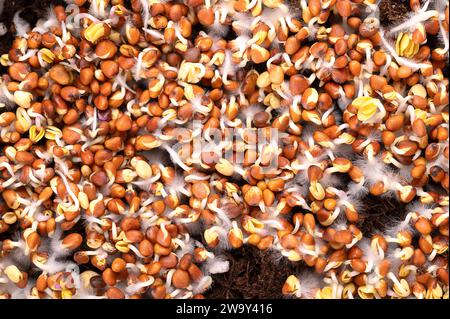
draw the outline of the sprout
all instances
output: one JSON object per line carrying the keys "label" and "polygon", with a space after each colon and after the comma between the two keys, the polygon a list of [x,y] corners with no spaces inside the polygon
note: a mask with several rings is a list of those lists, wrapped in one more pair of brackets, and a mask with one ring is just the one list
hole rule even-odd
{"label": "sprout", "polygon": [[348,187],[348,192],[353,198],[358,199],[365,197],[368,193],[368,189],[365,185],[365,181],[363,179],[360,183],[351,182]]}
{"label": "sprout", "polygon": [[214,21],[212,25],[208,26],[209,31],[213,34],[219,36],[223,36],[227,34],[229,29],[228,25],[221,21],[223,18],[223,13],[225,13],[225,17],[226,19],[226,15],[225,11],[221,11],[217,10],[214,13]]}
{"label": "sprout", "polygon": [[[57,170],[56,172],[57,172],[63,182],[65,186],[66,190],[70,197],[73,201],[75,205],[75,210],[79,209],[80,206],[79,201],[77,197],[73,192],[63,172]],[[61,161],[57,164],[60,165],[62,165],[59,163],[63,163],[65,162]],[[55,159],[56,161],[56,156]]]}
{"label": "sprout", "polygon": [[365,271],[367,272],[371,272],[384,258],[384,253],[381,248],[380,248],[372,242],[366,238],[364,238],[358,242],[357,246],[363,251],[364,255],[364,259],[367,263]]}
{"label": "sprout", "polygon": [[143,31],[158,39],[162,41],[165,41],[164,36],[165,35],[163,35],[159,32],[155,30],[151,29],[143,28]]}
{"label": "sprout", "polygon": [[[126,82],[126,79],[124,74],[123,73],[119,73],[115,78],[113,84],[113,90],[115,90],[118,84],[120,86],[122,95],[125,96],[125,90],[127,90],[134,94],[137,92],[130,88]],[[140,79],[140,69],[139,70],[137,66],[136,69],[136,75],[137,79]],[[140,63],[142,63],[142,57],[140,54]],[[139,56],[138,58],[138,63],[139,61]]]}
{"label": "sprout", "polygon": [[150,18],[150,11],[149,4],[148,0],[139,0],[140,3],[142,7],[142,11],[141,16],[142,14],[143,27],[146,28],[147,28],[148,22]]}
{"label": "sprout", "polygon": [[211,286],[213,282],[212,277],[208,276],[202,276],[198,281],[194,283],[192,291],[193,294],[199,294],[203,293],[208,290]]}
{"label": "sprout", "polygon": [[168,152],[172,160],[185,171],[190,171],[191,169],[191,167],[187,166],[183,161],[177,152],[172,149],[172,146],[165,143],[165,144],[162,145],[162,148]]}
{"label": "sprout", "polygon": [[445,29],[441,20],[442,19],[438,19],[440,30],[440,38],[443,42],[444,43],[444,47],[443,49],[439,49],[439,53],[442,54],[447,54],[449,50],[449,35],[447,31]]}
{"label": "sprout", "polygon": [[127,293],[132,294],[139,292],[142,288],[145,288],[151,286],[154,282],[155,281],[153,277],[149,275],[149,279],[145,281],[138,281],[138,282],[128,286],[125,289]]}
{"label": "sprout", "polygon": [[227,77],[235,72],[235,67],[234,63],[232,59],[232,55],[230,50],[225,50],[225,56],[224,61],[222,64],[220,68],[221,72],[222,80],[224,84],[228,84],[229,82]]}
{"label": "sprout", "polygon": [[292,275],[287,278],[285,283],[283,287],[283,294],[286,296],[290,296],[295,297],[301,299],[313,299],[316,295],[323,285],[322,280],[315,274],[309,271],[305,271],[297,275]]}
{"label": "sprout", "polygon": [[213,203],[207,204],[208,208],[212,211],[216,213],[216,215],[220,221],[220,224],[227,228],[230,228],[231,226],[231,221],[229,217],[227,215],[225,211],[217,207],[217,204],[218,200],[215,200]]}

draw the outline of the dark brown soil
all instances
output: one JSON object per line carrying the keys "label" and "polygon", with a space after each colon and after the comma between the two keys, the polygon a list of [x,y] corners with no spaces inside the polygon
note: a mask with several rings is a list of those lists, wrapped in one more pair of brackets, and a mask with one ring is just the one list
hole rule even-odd
{"label": "dark brown soil", "polygon": [[383,26],[389,26],[398,24],[402,22],[406,19],[408,13],[411,11],[409,5],[409,0],[381,0],[379,4],[380,21]]}
{"label": "dark brown soil", "polygon": [[212,275],[213,279],[213,284],[212,289],[205,293],[205,298],[218,299],[270,299],[283,298],[281,289],[288,275],[297,274],[308,268],[303,262],[290,262],[285,258],[277,258],[276,254],[270,251],[261,251],[257,248],[252,246],[244,246],[239,249],[230,251],[224,254],[230,263],[230,269],[227,273]]}
{"label": "dark brown soil", "polygon": [[380,197],[369,195],[363,199],[364,204],[358,225],[359,229],[363,232],[364,236],[371,236],[369,235],[382,232],[394,222],[405,218],[407,213],[405,204],[399,202],[396,198]]}

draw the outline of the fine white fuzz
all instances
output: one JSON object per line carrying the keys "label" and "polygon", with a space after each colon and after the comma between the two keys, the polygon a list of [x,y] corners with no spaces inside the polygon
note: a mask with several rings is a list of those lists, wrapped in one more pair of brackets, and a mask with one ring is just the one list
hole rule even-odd
{"label": "fine white fuzz", "polygon": [[16,31],[16,35],[19,37],[27,37],[27,34],[30,30],[30,25],[25,20],[20,17],[20,13],[23,11],[19,11],[14,15],[13,22]]}

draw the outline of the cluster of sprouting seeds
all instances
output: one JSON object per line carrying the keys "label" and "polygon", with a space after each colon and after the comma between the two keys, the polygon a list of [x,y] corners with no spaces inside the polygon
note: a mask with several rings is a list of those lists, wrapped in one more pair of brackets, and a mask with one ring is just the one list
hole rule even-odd
{"label": "cluster of sprouting seeds", "polygon": [[[11,298],[201,298],[213,282],[211,275],[229,270],[222,251],[248,245],[272,252],[275,257],[306,264],[311,270],[289,276],[281,290],[285,296],[300,298],[448,298],[449,175],[448,115],[449,83],[443,72],[448,64],[449,2],[410,0],[410,13],[402,24],[387,27],[380,26],[378,4],[372,0],[188,0],[178,1],[132,0],[129,7],[124,0],[68,0],[66,6],[50,7],[48,16],[32,27],[16,13],[14,20],[16,35],[11,48],[0,60],[7,71],[0,80],[0,192],[0,297]],[[385,228],[368,233],[360,231],[365,216],[364,201],[367,196],[387,197],[398,202],[399,212]],[[187,148],[199,137],[211,142],[211,130],[225,131],[233,127],[242,139],[222,142],[196,153]],[[257,133],[270,135],[270,128],[278,130],[278,142],[254,148]],[[243,163],[237,163],[223,153],[244,150]],[[200,129],[191,125],[195,120],[203,123]],[[399,214],[405,204],[406,215]]]}

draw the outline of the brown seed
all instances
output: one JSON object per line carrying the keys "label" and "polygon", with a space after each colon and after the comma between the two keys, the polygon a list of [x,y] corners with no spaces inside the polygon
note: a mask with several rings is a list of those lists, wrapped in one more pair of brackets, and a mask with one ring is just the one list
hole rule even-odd
{"label": "brown seed", "polygon": [[348,63],[349,62],[347,57],[345,56],[341,56],[337,58],[334,63],[334,67],[337,68],[341,69],[346,67]]}
{"label": "brown seed", "polygon": [[224,204],[222,203],[220,207],[223,211],[224,210],[229,218],[235,218],[239,216],[242,213],[243,207],[240,207],[243,205],[238,205],[233,202],[234,201],[229,201]]}
{"label": "brown seed", "polygon": [[62,240],[62,247],[65,249],[73,250],[79,247],[81,244],[83,240],[82,236],[80,234],[76,233],[72,233],[68,235]]}
{"label": "brown seed", "polygon": [[102,149],[96,152],[94,156],[94,161],[97,166],[102,166],[111,160],[113,156],[113,154],[111,151]]}
{"label": "brown seed", "polygon": [[376,51],[373,56],[373,60],[374,62],[377,66],[381,66],[385,65],[386,61],[386,54],[384,52],[380,51]]}
{"label": "brown seed", "polygon": [[164,299],[166,295],[166,290],[164,285],[153,285],[152,287],[151,294],[154,299]]}
{"label": "brown seed", "polygon": [[415,224],[415,227],[421,234],[426,235],[430,234],[432,230],[432,225],[429,220],[424,217],[419,217]]}
{"label": "brown seed", "polygon": [[116,129],[120,132],[122,132],[130,130],[132,126],[132,121],[130,117],[128,115],[124,114],[116,120],[115,125],[116,125]]}
{"label": "brown seed", "polygon": [[200,268],[196,265],[192,263],[191,264],[188,269],[189,274],[192,280],[195,282],[201,279],[203,275],[203,274]]}
{"label": "brown seed", "polygon": [[31,251],[34,251],[39,247],[40,243],[40,236],[35,232],[33,232],[29,234],[26,240],[27,244],[27,245]]}
{"label": "brown seed", "polygon": [[415,249],[414,252],[412,259],[413,264],[418,267],[423,266],[426,262],[426,257],[422,251],[423,250],[417,249]]}
{"label": "brown seed", "polygon": [[62,88],[60,92],[61,97],[66,101],[69,102],[75,102],[80,96],[82,92],[76,87],[74,86],[67,86],[63,88]]}
{"label": "brown seed", "polygon": [[192,194],[197,198],[201,200],[209,196],[210,192],[210,189],[207,183],[205,182],[194,182],[192,186]]}
{"label": "brown seed", "polygon": [[120,225],[120,226],[123,231],[133,230],[139,230],[140,228],[140,223],[138,219],[133,217],[124,217],[121,222]]}
{"label": "brown seed", "polygon": [[199,23],[205,26],[211,26],[214,22],[214,12],[212,8],[203,7],[197,12],[197,16]]}
{"label": "brown seed", "polygon": [[276,65],[271,65],[271,67],[269,71],[269,77],[272,83],[276,84],[280,84],[283,82],[284,78],[284,74],[283,70],[280,66]]}
{"label": "brown seed", "polygon": [[338,39],[335,44],[334,47],[334,49],[337,55],[344,55],[346,52],[348,48],[347,46],[347,42],[343,39]]}
{"label": "brown seed", "polygon": [[189,273],[186,271],[181,269],[177,269],[174,273],[172,278],[172,282],[176,289],[183,289],[187,287],[188,286],[190,282]]}
{"label": "brown seed", "polygon": [[340,230],[336,232],[333,238],[333,240],[339,243],[344,244],[348,244],[352,242],[352,235],[350,231],[346,230]]}
{"label": "brown seed", "polygon": [[100,66],[101,70],[106,77],[108,78],[112,78],[117,74],[119,70],[119,66],[118,63],[112,60],[105,60],[107,61],[102,61]]}
{"label": "brown seed", "polygon": [[262,63],[266,61],[270,58],[270,52],[266,49],[260,46],[256,45],[253,45],[251,49],[251,58],[253,62],[257,64]]}
{"label": "brown seed", "polygon": [[424,165],[418,165],[413,168],[412,168],[411,172],[411,176],[416,179],[419,179],[424,176],[424,174],[426,170],[426,166]]}
{"label": "brown seed", "polygon": [[400,79],[404,79],[407,78],[412,75],[413,71],[408,67],[404,66],[400,66],[397,71],[397,75]]}
{"label": "brown seed", "polygon": [[90,85],[92,80],[94,77],[94,72],[91,67],[88,67],[81,69],[79,78],[81,83],[86,86]]}
{"label": "brown seed", "polygon": [[54,66],[49,70],[49,75],[51,79],[60,84],[65,86],[71,84],[73,80],[73,76],[72,75],[63,65],[58,64]]}
{"label": "brown seed", "polygon": [[36,281],[36,287],[38,291],[43,292],[48,287],[47,282],[48,276],[45,274],[40,274]]}
{"label": "brown seed", "polygon": [[8,68],[8,72],[12,79],[16,81],[23,81],[30,72],[31,71],[29,65],[21,62],[18,62],[13,64]]}
{"label": "brown seed", "polygon": [[91,182],[97,186],[101,187],[107,184],[109,179],[108,178],[106,174],[103,170],[99,170],[101,171],[94,172],[90,177]]}
{"label": "brown seed", "polygon": [[121,258],[115,258],[111,265],[111,269],[115,272],[120,272],[124,270],[126,265],[126,262]]}
{"label": "brown seed", "polygon": [[24,151],[17,151],[16,153],[15,160],[20,163],[26,164],[27,165],[31,165],[34,161],[34,157],[32,153]]}
{"label": "brown seed", "polygon": [[403,153],[400,155],[407,156],[411,156],[415,154],[417,150],[417,144],[408,140],[406,140],[398,143],[397,146]]}
{"label": "brown seed", "polygon": [[385,86],[387,85],[387,81],[385,77],[380,76],[376,75],[372,75],[370,78],[370,86],[375,90],[380,90]]}
{"label": "brown seed", "polygon": [[135,146],[136,148],[136,150],[149,150],[157,147],[161,144],[160,143],[153,135],[142,135],[137,137]]}
{"label": "brown seed", "polygon": [[360,259],[352,259],[350,263],[351,266],[355,271],[363,273],[364,272],[365,272],[367,266],[365,262]]}
{"label": "brown seed", "polygon": [[0,114],[0,127],[4,127],[7,126],[13,122],[16,118],[15,114],[12,112],[4,112]]}
{"label": "brown seed", "polygon": [[263,200],[265,205],[268,206],[272,206],[275,201],[275,197],[274,193],[270,190],[268,189],[264,189],[263,192]]}
{"label": "brown seed", "polygon": [[275,192],[279,192],[283,190],[284,188],[285,183],[283,179],[279,178],[275,178],[277,179],[272,179],[267,183],[267,187],[272,191]]}
{"label": "brown seed", "polygon": [[433,248],[431,241],[427,240],[427,237],[429,236],[420,236],[419,239],[419,246],[422,251],[426,254],[428,255],[429,254],[432,252]]}
{"label": "brown seed", "polygon": [[90,259],[89,256],[84,252],[82,251],[78,251],[74,253],[74,257],[73,258],[76,263],[80,265],[89,263]]}
{"label": "brown seed", "polygon": [[251,186],[247,191],[244,196],[244,199],[247,204],[251,206],[258,206],[262,199],[262,190],[255,186]]}
{"label": "brown seed", "polygon": [[193,258],[193,256],[189,254],[186,254],[180,259],[178,267],[183,270],[188,270],[192,262]]}
{"label": "brown seed", "polygon": [[306,110],[310,110],[314,109],[317,104],[319,95],[318,94],[317,90],[313,88],[310,88],[306,89],[302,96],[301,102],[304,108],[308,109]]}
{"label": "brown seed", "polygon": [[386,128],[389,130],[394,132],[402,128],[403,126],[404,120],[404,116],[403,114],[400,114],[389,117],[386,121]]}
{"label": "brown seed", "polygon": [[117,280],[117,276],[111,268],[107,268],[103,271],[102,276],[102,278],[105,283],[110,286],[114,286],[115,285]]}
{"label": "brown seed", "polygon": [[170,235],[167,231],[165,232],[161,229],[160,228],[157,232],[156,239],[157,242],[164,247],[168,247],[171,245],[172,241],[172,239]]}
{"label": "brown seed", "polygon": [[201,54],[201,53],[200,49],[196,47],[191,47],[193,48],[189,48],[184,54],[184,59],[188,62],[196,63],[199,62]]}
{"label": "brown seed", "polygon": [[[118,151],[123,147],[122,145],[122,141],[121,137],[117,136],[106,140],[104,144],[106,148],[112,151]],[[116,124],[117,126],[117,123]]]}
{"label": "brown seed", "polygon": [[115,43],[110,40],[101,40],[97,45],[95,50],[95,54],[101,59],[105,59],[104,60],[113,58],[115,55],[117,51],[117,47],[116,47]]}
{"label": "brown seed", "polygon": [[280,242],[282,246],[286,249],[296,249],[298,246],[299,242],[297,237],[291,234],[288,234],[282,237]]}
{"label": "brown seed", "polygon": [[149,240],[145,239],[139,243],[139,244],[138,248],[140,253],[145,257],[151,257],[153,254],[153,246]]}
{"label": "brown seed", "polygon": [[180,20],[183,15],[183,7],[179,4],[175,4],[171,6],[168,13],[169,18],[174,21],[177,22]]}
{"label": "brown seed", "polygon": [[242,231],[238,228],[232,228],[229,232],[228,236],[228,240],[231,246],[236,249],[242,246],[243,244],[243,236]]}
{"label": "brown seed", "polygon": [[169,269],[173,268],[177,265],[178,261],[178,257],[173,253],[171,253],[166,256],[162,257],[161,256],[160,262],[162,267]]}
{"label": "brown seed", "polygon": [[336,7],[337,10],[340,16],[341,15],[343,17],[349,17],[351,13],[352,10],[351,5],[349,0],[337,0]]}
{"label": "brown seed", "polygon": [[298,51],[300,48],[300,41],[297,40],[295,36],[290,36],[292,37],[288,37],[285,44],[285,50],[287,54],[291,55]]}
{"label": "brown seed", "polygon": [[389,131],[384,131],[382,134],[382,138],[383,144],[387,146],[391,145],[394,141],[396,137],[396,136],[393,132]]}
{"label": "brown seed", "polygon": [[361,65],[358,61],[354,60],[351,60],[348,65],[350,73],[355,76],[359,76],[361,72]]}
{"label": "brown seed", "polygon": [[443,268],[439,268],[437,271],[437,278],[441,281],[446,285],[448,286],[449,284],[449,274],[448,269]]}
{"label": "brown seed", "polygon": [[144,234],[139,230],[130,230],[125,232],[125,236],[128,241],[132,243],[136,243],[142,241],[144,238]]}
{"label": "brown seed", "polygon": [[110,287],[106,292],[106,296],[110,299],[124,299],[125,297],[124,293],[119,289],[115,287]]}
{"label": "brown seed", "polygon": [[416,135],[420,137],[424,137],[427,133],[427,131],[426,126],[423,120],[419,118],[418,118],[414,120],[412,127],[413,131]]}
{"label": "brown seed", "polygon": [[377,33],[379,29],[380,23],[378,19],[374,17],[367,17],[359,27],[359,33],[364,37],[369,38],[373,36]]}
{"label": "brown seed", "polygon": [[92,277],[91,277],[89,281],[90,285],[94,288],[98,289],[102,289],[106,287],[106,285],[101,276],[97,275],[96,275]]}
{"label": "brown seed", "polygon": [[253,119],[253,124],[258,128],[266,127],[267,125],[267,123],[270,117],[268,113],[263,111],[256,113]]}

